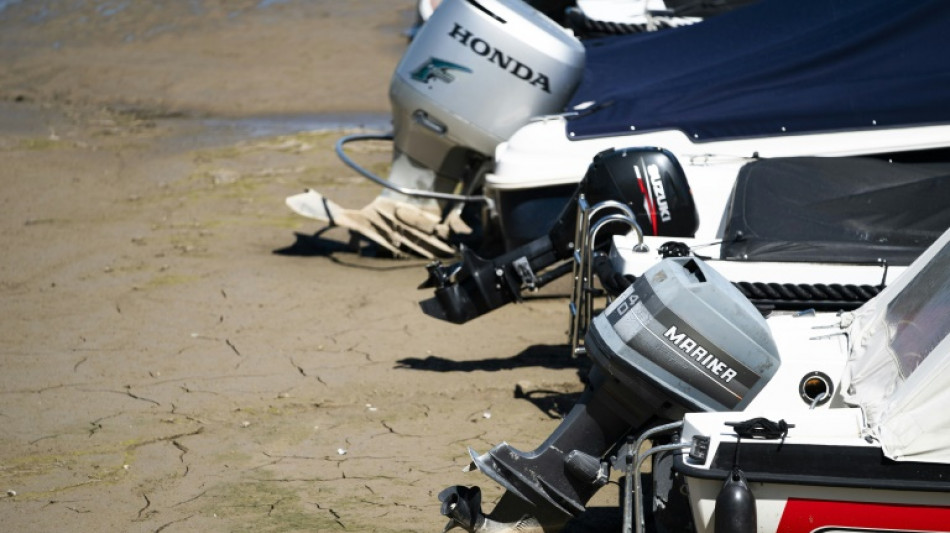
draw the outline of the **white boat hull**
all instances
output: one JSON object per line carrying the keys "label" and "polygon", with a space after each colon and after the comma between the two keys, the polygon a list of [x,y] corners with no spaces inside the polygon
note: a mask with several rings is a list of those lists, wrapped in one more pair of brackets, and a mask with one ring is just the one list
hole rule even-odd
{"label": "white boat hull", "polygon": [[950,125],[941,125],[900,128],[873,128],[858,131],[789,135],[777,134],[771,137],[701,142],[694,142],[679,130],[668,130],[637,133],[634,125],[630,134],[577,140],[570,139],[570,122],[562,116],[542,117],[522,127],[511,137],[496,148],[494,168],[485,178],[486,194],[504,205],[506,196],[522,194],[531,189],[542,195],[542,190],[575,185],[583,178],[594,156],[604,150],[637,147],[661,147],[672,153],[684,169],[696,202],[700,225],[695,237],[700,241],[711,241],[720,237],[720,222],[739,170],[745,164],[756,158],[792,157],[805,156],[836,157],[892,154],[950,148]]}
{"label": "white boat hull", "polygon": [[[762,471],[746,447],[741,448],[736,462],[748,479],[748,486],[754,496],[757,528],[760,533],[790,533],[879,531],[900,532],[950,532],[950,483],[901,478],[914,467],[897,463],[888,463],[878,446],[868,442],[862,434],[863,421],[860,409],[837,408],[800,413],[785,412],[780,416],[792,426],[786,438],[756,445],[769,448],[770,460],[780,465],[782,454],[790,455],[789,449],[797,446],[796,458],[815,456],[814,463],[797,465],[808,472],[798,476],[795,467],[776,466],[774,472]],[[748,411],[743,413],[708,413],[687,415],[682,439],[688,442],[693,436],[714,434],[707,464],[694,464],[687,458],[673,468],[685,474],[696,533],[714,533],[716,501],[723,486],[722,472],[710,467],[717,448],[724,443],[735,444],[735,435],[726,435],[724,422],[742,420],[752,416]],[[841,467],[852,471],[851,478],[835,478],[830,468],[825,475],[814,475],[818,461],[855,464]],[[862,469],[857,457],[872,457],[867,469]],[[889,467],[901,471],[889,479],[883,476]],[[722,453],[730,463],[735,452],[731,448]],[[783,411],[769,410],[770,417],[774,419]],[[938,469],[947,470],[947,465],[936,465]],[[770,477],[769,481],[756,481],[764,477]]]}

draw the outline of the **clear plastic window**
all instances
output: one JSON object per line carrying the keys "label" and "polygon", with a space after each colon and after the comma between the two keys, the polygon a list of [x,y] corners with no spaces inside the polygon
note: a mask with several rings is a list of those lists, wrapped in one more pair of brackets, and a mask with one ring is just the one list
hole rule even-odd
{"label": "clear plastic window", "polygon": [[907,286],[888,306],[885,317],[890,335],[890,347],[898,360],[902,376],[906,379],[947,335],[950,331],[950,244],[941,249]]}

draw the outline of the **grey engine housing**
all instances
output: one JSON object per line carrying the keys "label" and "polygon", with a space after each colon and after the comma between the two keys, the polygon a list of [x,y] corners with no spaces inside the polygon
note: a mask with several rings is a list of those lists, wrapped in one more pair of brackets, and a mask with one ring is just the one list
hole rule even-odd
{"label": "grey engine housing", "polygon": [[587,336],[588,352],[596,363],[632,390],[647,386],[659,393],[659,397],[673,401],[674,411],[719,411],[740,410],[748,404],[778,370],[780,358],[769,328],[760,312],[723,277],[701,260],[687,257],[667,259],[652,267],[593,320]]}

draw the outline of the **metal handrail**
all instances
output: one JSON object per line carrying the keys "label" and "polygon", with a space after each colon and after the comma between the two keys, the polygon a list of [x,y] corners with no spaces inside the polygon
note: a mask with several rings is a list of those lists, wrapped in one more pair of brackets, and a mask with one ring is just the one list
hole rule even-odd
{"label": "metal handrail", "polygon": [[[569,327],[569,338],[572,356],[584,355],[587,351],[581,344],[584,331],[593,314],[593,299],[589,290],[592,286],[592,252],[599,230],[607,224],[619,222],[628,224],[637,234],[639,243],[636,248],[643,249],[643,232],[636,220],[635,215],[630,207],[616,200],[606,200],[591,207],[584,194],[578,196],[577,224],[574,241],[573,289],[569,308],[571,316]],[[606,216],[596,222],[592,228],[590,225],[592,218],[605,209],[614,209],[620,212]]]}
{"label": "metal handrail", "polygon": [[[621,533],[630,533],[634,531],[638,533],[643,533],[644,524],[642,502],[641,466],[645,459],[657,453],[667,451],[676,451],[689,448],[692,444],[676,443],[652,447],[642,453],[638,452],[645,441],[657,435],[678,430],[684,425],[684,421],[677,421],[652,428],[642,433],[636,441],[634,451],[635,457],[631,472],[627,469],[624,516],[624,526]],[[635,510],[635,520],[634,529],[631,529],[630,503],[632,503]],[[630,488],[630,480],[632,476],[634,486],[632,492]],[[632,502],[633,495],[636,494],[636,499]]]}

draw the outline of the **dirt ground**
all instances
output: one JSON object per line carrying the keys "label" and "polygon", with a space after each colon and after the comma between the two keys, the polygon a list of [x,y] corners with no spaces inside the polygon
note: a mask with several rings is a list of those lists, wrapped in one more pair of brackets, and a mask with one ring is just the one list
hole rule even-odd
{"label": "dirt ground", "polygon": [[[313,186],[346,207],[361,207],[379,192],[337,160],[332,148],[344,127],[386,128],[388,113],[387,87],[414,16],[412,0],[199,0],[172,2],[126,2],[115,0],[0,0],[0,307],[0,523],[5,531],[442,531],[437,492],[452,484],[482,485],[489,510],[501,490],[479,473],[463,473],[469,445],[480,453],[505,440],[525,451],[540,445],[583,387],[566,345],[566,301],[543,298],[503,309],[461,327],[425,317],[418,308],[424,261],[379,258],[347,247],[347,233],[297,216],[284,206],[284,197]],[[617,488],[610,485],[593,502],[608,521],[580,520],[571,531],[601,530],[612,520]],[[381,144],[359,148],[358,158],[383,172],[391,147]]]}

